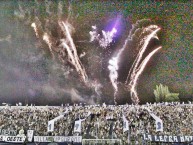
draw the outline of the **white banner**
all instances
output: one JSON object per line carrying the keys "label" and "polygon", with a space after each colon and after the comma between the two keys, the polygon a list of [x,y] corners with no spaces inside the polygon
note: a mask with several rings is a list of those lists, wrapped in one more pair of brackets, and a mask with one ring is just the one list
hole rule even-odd
{"label": "white banner", "polygon": [[170,135],[171,136],[165,135],[157,135],[143,134],[143,140],[154,142],[163,142],[161,143],[165,142],[169,143],[170,142],[186,142],[186,144],[187,144],[193,141],[193,136],[178,136],[172,135],[174,136]]}
{"label": "white banner", "polygon": [[129,125],[128,121],[124,115],[123,116],[123,134],[124,132],[129,130]]}
{"label": "white banner", "polygon": [[163,133],[163,122],[159,117],[152,113],[149,114],[155,119],[156,129],[156,131],[162,131]]}
{"label": "white banner", "polygon": [[81,143],[82,141],[82,136],[34,136],[34,142],[72,142],[72,141],[77,143]]}
{"label": "white banner", "polygon": [[54,122],[64,117],[64,115],[68,113],[68,109],[66,109],[66,111],[62,113],[60,113],[62,114],[49,121],[48,122],[47,132],[51,132],[54,131]]}
{"label": "white banner", "polygon": [[81,120],[82,122],[81,118],[80,120],[75,121],[74,128],[74,132],[78,132],[81,133]]}
{"label": "white banner", "polygon": [[5,135],[12,136],[16,136],[17,134],[17,130],[13,130],[5,129],[0,129],[0,135]]}
{"label": "white banner", "polygon": [[25,141],[26,137],[27,136],[3,136],[1,135],[0,137],[0,141],[6,142],[19,143],[23,143]]}
{"label": "white banner", "polygon": [[163,123],[161,119],[160,120],[156,120],[156,131],[160,131],[163,132]]}
{"label": "white banner", "polygon": [[34,130],[27,130],[27,138],[29,142],[32,142]]}
{"label": "white banner", "polygon": [[54,131],[54,120],[52,120],[48,121],[48,123],[47,132],[51,132]]}
{"label": "white banner", "polygon": [[76,121],[75,120],[74,128],[74,132],[78,132],[81,133],[81,122],[87,120],[85,119],[91,115],[91,114],[90,110],[87,115],[84,119],[80,119]]}

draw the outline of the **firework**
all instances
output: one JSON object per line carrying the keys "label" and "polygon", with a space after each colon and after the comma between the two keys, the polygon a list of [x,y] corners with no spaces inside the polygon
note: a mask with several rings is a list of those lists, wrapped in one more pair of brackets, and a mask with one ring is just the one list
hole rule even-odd
{"label": "firework", "polygon": [[[155,34],[161,29],[156,25],[150,25],[142,29],[142,32],[140,36],[143,34],[147,33],[151,33],[142,39],[141,40],[138,46],[140,48],[141,48],[138,53],[131,68],[130,69],[125,83],[126,85],[129,89],[133,103],[138,104],[139,102],[139,101],[136,89],[137,83],[137,79],[138,81],[139,77],[145,68],[145,67],[147,63],[150,59],[161,47],[159,47],[154,50],[147,55],[143,61],[142,58],[144,54],[151,39],[154,38],[158,39],[157,35]],[[116,95],[118,91],[118,87],[117,84],[118,84],[117,80],[118,76],[119,62],[121,58],[121,55],[126,48],[127,45],[129,41],[133,41],[132,40],[135,35],[135,31],[139,30],[138,28],[137,30],[138,22],[134,25],[132,25],[133,28],[131,29],[127,38],[122,48],[117,52],[116,56],[113,56],[109,61],[108,70],[109,68],[110,74],[109,72],[109,77],[111,81],[112,85],[114,89],[114,101],[116,104]]]}
{"label": "firework", "polygon": [[37,23],[32,23],[31,26],[34,30],[37,38],[39,38],[38,31],[36,24]]}
{"label": "firework", "polygon": [[51,54],[53,59],[55,58],[54,55],[54,53],[52,49],[52,41],[51,43],[50,38],[48,34],[46,32],[43,36],[43,40],[48,44],[49,48]]}
{"label": "firework", "polygon": [[136,71],[135,69],[135,73],[134,73],[132,78],[129,83],[130,89],[131,98],[133,102],[133,103],[138,104],[139,102],[137,91],[136,92],[137,81],[139,77],[144,70],[146,65],[152,56],[160,49],[162,48],[160,47],[157,48],[148,54],[148,56],[144,59],[140,65]]}
{"label": "firework", "polygon": [[[158,48],[149,53],[147,57],[142,61],[142,56],[143,58],[144,52],[145,52],[150,41],[156,34],[160,29],[158,26],[154,25],[151,25],[146,28],[144,28],[144,31],[150,31],[152,32],[139,43],[142,44],[143,44],[130,70],[126,81],[126,85],[129,86],[130,90],[131,98],[134,103],[137,104],[139,103],[139,101],[136,89],[137,81],[140,75],[143,71],[147,63],[155,52],[159,50],[161,47]],[[156,30],[151,30],[152,28]],[[129,80],[129,76],[130,74],[130,78]],[[127,82],[130,81],[129,83]]]}
{"label": "firework", "polygon": [[92,26],[93,31],[91,31],[89,32],[90,36],[90,42],[96,41],[95,40],[99,43],[100,47],[105,48],[107,48],[113,41],[113,37],[114,39],[116,32],[117,34],[117,30],[118,29],[114,28],[110,31],[106,31],[102,30],[102,37],[99,33],[98,35],[97,28],[96,26]]}
{"label": "firework", "polygon": [[71,36],[71,33],[70,33],[72,30],[71,25],[68,24],[70,23],[64,23],[63,21],[59,21],[59,24],[62,30],[66,36],[66,41],[62,41],[62,46],[67,50],[69,57],[69,61],[75,68],[77,72],[78,72],[85,83],[88,81],[88,77],[86,73],[85,69],[82,64],[80,60],[79,59],[77,52],[76,47]]}

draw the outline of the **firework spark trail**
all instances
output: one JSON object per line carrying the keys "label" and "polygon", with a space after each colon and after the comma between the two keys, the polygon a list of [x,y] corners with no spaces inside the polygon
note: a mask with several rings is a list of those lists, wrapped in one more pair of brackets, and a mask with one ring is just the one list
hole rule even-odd
{"label": "firework spark trail", "polygon": [[123,46],[118,52],[116,56],[111,58],[109,61],[108,70],[109,68],[110,74],[109,72],[109,77],[114,88],[114,102],[116,105],[116,95],[118,91],[117,80],[118,76],[118,72],[117,72],[119,68],[118,65],[118,63],[120,59],[120,57],[122,53],[125,49],[127,45],[129,40],[131,40],[131,30],[126,40],[125,41],[124,45]]}
{"label": "firework spark trail", "polygon": [[[158,39],[157,35],[155,34],[161,29],[157,26],[155,25],[151,25],[143,29],[143,31],[141,35],[146,32],[151,32],[150,34],[143,39],[141,40],[140,45],[142,45],[142,46],[131,68],[129,72],[128,76],[126,80],[126,86],[130,75],[131,73],[131,76],[129,86],[131,86],[130,90],[131,92],[132,101],[137,104],[139,101],[137,94],[137,91],[135,90],[137,83],[138,78],[140,74],[141,74],[146,64],[143,65],[144,67],[140,66],[143,64],[141,62],[140,64],[143,55],[151,39],[154,38]],[[109,61],[108,70],[109,68],[110,74],[109,72],[109,77],[113,86],[115,91],[114,94],[114,101],[116,104],[116,95],[118,90],[117,83],[118,74],[117,70],[119,69],[118,63],[120,59],[120,57],[122,53],[125,49],[127,45],[128,41],[132,40],[134,35],[135,35],[135,31],[138,30],[134,28],[138,25],[137,24],[133,24],[135,25],[132,25],[132,29],[131,29],[129,34],[123,46],[118,52],[116,56],[111,58]],[[151,53],[147,56],[152,56],[155,52],[153,51],[154,53]],[[147,59],[143,60],[147,63]],[[132,33],[133,30],[135,30],[134,32]],[[150,57],[145,57],[148,58]],[[142,70],[140,69],[143,68]]]}
{"label": "firework spark trail", "polygon": [[157,26],[155,25],[151,25],[144,29],[144,32],[149,31],[153,28],[156,29],[150,33],[147,37],[140,42],[140,43],[144,44],[143,45],[140,50],[135,60],[134,59],[134,63],[133,63],[128,75],[126,80],[126,84],[127,84],[130,74],[131,76],[131,81],[134,76],[135,76],[137,68],[138,67],[144,53],[147,48],[148,45],[151,39],[156,36],[156,33],[161,29]]}
{"label": "firework spark trail", "polygon": [[109,77],[114,88],[114,102],[116,105],[116,95],[118,91],[117,81],[118,75],[118,74],[117,70],[119,69],[118,64],[118,63],[120,59],[120,57],[123,51],[126,47],[129,40],[130,40],[130,35],[126,40],[123,46],[118,52],[116,56],[111,58],[109,61],[108,70],[109,68],[110,74],[109,72]]}
{"label": "firework spark trail", "polygon": [[142,62],[138,69],[138,70],[131,81],[130,81],[129,85],[132,87],[130,88],[131,94],[131,98],[134,103],[137,104],[139,103],[138,95],[136,90],[137,82],[137,81],[139,77],[143,71],[146,65],[152,56],[160,49],[162,48],[160,47],[157,48],[148,54],[148,55]]}
{"label": "firework spark trail", "polygon": [[[150,26],[146,28],[145,27],[145,31],[149,31],[149,29],[152,30],[149,28],[156,28],[155,30],[151,31],[151,33],[146,37],[142,41],[142,43],[144,43],[137,56],[131,68],[128,76],[126,82],[126,86],[128,83],[128,85],[130,88],[131,98],[134,103],[137,104],[139,103],[139,101],[136,89],[137,81],[140,75],[144,69],[147,63],[151,57],[155,52],[161,48],[161,47],[158,48],[151,52],[142,62],[141,64],[140,62],[142,59],[144,53],[147,48],[148,45],[150,41],[154,36],[155,38],[156,33],[161,29],[157,26],[155,25],[151,25],[153,26]],[[128,81],[130,73],[131,73],[129,85],[128,82]]]}
{"label": "firework spark trail", "polygon": [[31,26],[34,30],[37,38],[39,38],[38,30],[36,24],[37,23],[32,23]]}
{"label": "firework spark trail", "polygon": [[71,36],[69,28],[71,27],[67,24],[69,23],[65,23],[61,21],[59,21],[59,24],[62,30],[65,34],[67,39],[70,44],[70,46],[68,46],[67,42],[63,41],[62,44],[64,47],[65,48],[67,49],[68,54],[70,58],[70,60],[72,64],[76,69],[77,71],[81,76],[84,82],[87,83],[88,79],[88,77],[86,73],[85,69],[81,63],[78,56],[77,52],[76,47]]}
{"label": "firework spark trail", "polygon": [[47,44],[48,46],[53,59],[55,58],[54,55],[54,53],[52,49],[52,43],[51,43],[49,35],[46,33],[44,33],[43,38],[43,39]]}

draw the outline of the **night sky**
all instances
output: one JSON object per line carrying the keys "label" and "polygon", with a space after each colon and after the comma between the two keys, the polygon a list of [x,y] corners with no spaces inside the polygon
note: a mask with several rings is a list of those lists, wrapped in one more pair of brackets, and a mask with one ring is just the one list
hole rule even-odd
{"label": "night sky", "polygon": [[[140,40],[145,37],[140,36],[141,32],[145,26],[154,24],[162,29],[157,33],[158,39],[152,38],[144,55],[146,56],[157,47],[162,45],[162,49],[155,54],[148,63],[145,69],[138,80],[137,90],[141,104],[155,101],[153,91],[156,85],[161,83],[168,86],[171,92],[179,93],[179,97],[181,101],[192,100],[193,88],[193,37],[192,33],[193,27],[193,5],[191,1],[166,2],[167,1],[132,1],[128,2],[106,1],[83,2],[77,1],[40,1],[28,1],[2,0],[0,3],[0,96],[0,103],[6,102],[14,105],[18,102],[40,105],[59,105],[62,103],[86,103],[90,104],[106,102],[108,104],[113,104],[113,100],[114,90],[109,78],[108,62],[123,46],[134,24],[141,19],[142,21],[138,27],[140,28],[133,39],[127,45],[119,61],[117,102],[120,104],[131,103],[130,93],[124,84],[129,71],[138,52]],[[31,24],[38,19],[42,25],[43,30],[53,36],[53,43],[58,44],[62,33],[58,26],[58,19],[66,21],[69,16],[69,23],[74,27],[72,37],[77,49],[78,55],[85,54],[80,60],[84,67],[90,81],[95,82],[99,87],[93,88],[85,84],[81,79],[74,67],[67,61],[62,63],[57,59],[53,60],[47,44],[36,36]],[[103,30],[109,31],[114,23],[118,19],[117,33],[111,44],[107,48],[103,48],[95,41],[90,43],[90,37],[89,33],[92,29],[92,26],[96,26],[99,33]],[[59,2],[63,8],[59,10]],[[49,10],[45,9],[49,5]]]}

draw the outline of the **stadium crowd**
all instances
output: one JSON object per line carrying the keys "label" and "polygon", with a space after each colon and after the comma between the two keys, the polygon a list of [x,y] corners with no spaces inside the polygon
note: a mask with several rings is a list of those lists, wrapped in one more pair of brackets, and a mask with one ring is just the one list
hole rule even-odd
{"label": "stadium crowd", "polygon": [[[193,135],[193,104],[165,103],[159,103],[157,104],[135,105],[121,105],[117,106],[111,105],[77,105],[71,106],[67,105],[55,107],[56,106],[6,106],[0,107],[0,128],[3,129],[16,130],[21,133],[21,129],[25,135],[27,130],[31,129],[35,131],[34,134],[37,136],[61,136],[80,135],[86,138],[98,138],[102,139],[109,138],[114,139],[118,138],[123,140],[123,142],[128,142],[128,135],[132,139],[138,138],[141,134],[145,133],[161,135]],[[163,121],[163,132],[156,132],[155,125],[155,121],[150,115],[149,111],[153,112],[156,115]],[[65,111],[67,112],[64,117],[55,122],[54,128],[54,132],[47,132],[48,121],[60,115]],[[74,128],[75,120],[83,119],[80,133],[74,132]],[[129,122],[129,132],[123,132],[123,114]]]}

